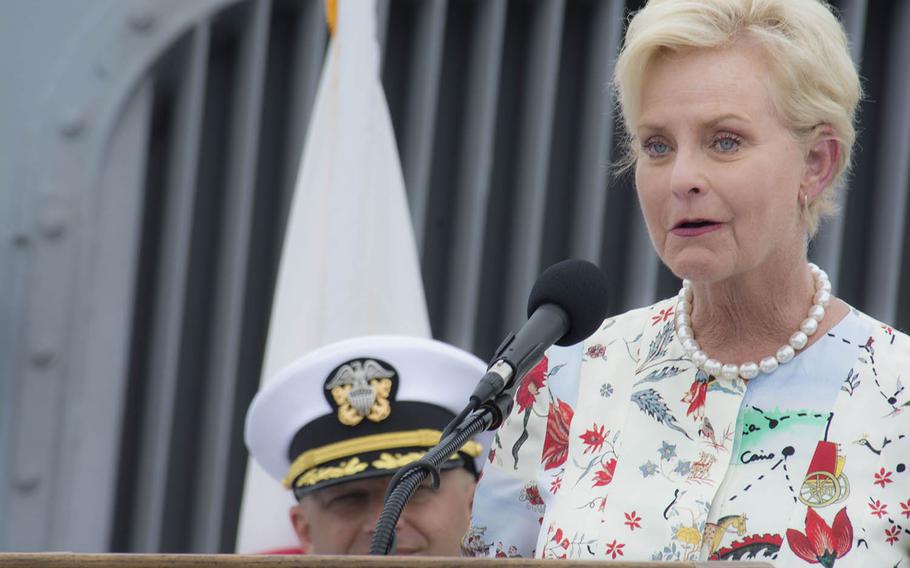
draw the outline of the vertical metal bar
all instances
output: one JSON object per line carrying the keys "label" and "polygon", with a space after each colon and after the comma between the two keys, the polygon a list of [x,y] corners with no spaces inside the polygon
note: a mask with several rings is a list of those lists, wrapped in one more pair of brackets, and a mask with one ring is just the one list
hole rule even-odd
{"label": "vertical metal bar", "polygon": [[[290,209],[306,133],[317,90],[324,57],[327,29],[323,8],[324,2],[320,0],[308,0],[300,11],[292,58],[295,63],[291,81],[291,102],[288,118],[290,125],[285,148],[285,171],[283,175],[280,214],[286,216]],[[280,224],[283,228],[285,222],[283,217]],[[282,243],[283,239],[279,237],[277,242]]]}
{"label": "vertical metal bar", "polygon": [[868,0],[844,0],[841,10],[841,15],[847,34],[850,45],[851,56],[855,64],[859,66],[862,60],[862,51],[864,43],[867,23]]}
{"label": "vertical metal bar", "polygon": [[910,3],[898,2],[894,4],[894,34],[889,45],[889,61],[885,77],[882,116],[887,118],[881,121],[880,161],[877,167],[879,185],[874,193],[872,213],[873,217],[869,265],[866,274],[865,310],[872,316],[887,322],[894,321],[897,311],[901,261],[901,251],[910,182],[910,75],[906,69],[906,62],[910,56],[910,17]]}
{"label": "vertical metal bar", "polygon": [[[73,355],[72,376],[80,378],[81,384],[68,383],[61,460],[66,465],[68,486],[79,490],[62,490],[55,501],[56,513],[52,519],[52,533],[57,535],[58,546],[74,551],[89,552],[103,551],[109,549],[115,503],[121,430],[128,373],[136,273],[140,248],[145,178],[151,117],[154,97],[154,81],[146,77],[126,106],[106,146],[110,150],[102,167],[92,215],[100,225],[95,227],[95,241],[90,242],[84,275],[86,302],[85,312],[76,318],[81,345],[80,352]],[[92,510],[92,522],[86,522],[81,514]]]}
{"label": "vertical metal bar", "polygon": [[386,51],[390,16],[390,0],[377,0],[376,4],[377,16],[377,41],[380,48],[380,77],[386,60],[385,55]]}
{"label": "vertical metal bar", "polygon": [[[842,207],[847,203],[845,194],[853,184],[853,180],[848,180],[843,189],[838,193],[837,200],[838,205],[841,209],[835,216],[823,222],[821,227],[813,242],[811,253],[813,260],[825,269],[829,276],[836,291],[841,269],[841,252],[844,235],[845,217],[847,213]],[[841,10],[843,21],[850,43],[851,55],[855,65],[860,66],[867,19],[868,0],[845,0]]]}
{"label": "vertical metal bar", "polygon": [[[15,386],[10,449],[8,459],[10,491],[6,515],[16,522],[10,523],[7,538],[13,549],[31,551],[53,549],[58,537],[52,532],[56,497],[59,487],[56,474],[64,465],[59,456],[64,442],[61,436],[67,389],[65,365],[72,350],[68,334],[74,332],[70,323],[75,293],[69,281],[78,270],[78,247],[85,220],[79,216],[80,198],[51,182],[59,178],[49,177],[34,197],[36,215],[34,248],[26,311],[24,353]],[[74,169],[65,171],[75,176]]]}
{"label": "vertical metal bar", "polygon": [[468,350],[472,348],[479,299],[481,271],[483,259],[484,237],[491,175],[496,112],[502,51],[505,33],[506,2],[478,2],[478,12],[474,19],[475,32],[469,50],[464,131],[459,144],[461,151],[457,166],[455,218],[449,274],[456,275],[459,284],[450,287],[446,305],[445,328],[442,334],[445,340]]}
{"label": "vertical metal bar", "polygon": [[225,433],[232,432],[234,406],[238,379],[237,371],[243,328],[243,309],[246,289],[250,233],[254,203],[255,181],[269,29],[270,1],[262,0],[248,5],[252,15],[245,23],[234,86],[235,94],[230,116],[226,182],[213,310],[212,333],[208,363],[207,390],[203,398],[202,427],[199,448],[200,456],[194,498],[191,551],[214,552],[220,548],[221,522],[224,514],[228,463],[232,445],[238,442]]}
{"label": "vertical metal bar", "polygon": [[410,205],[410,210],[418,251],[422,254],[430,189],[428,182],[432,158],[433,141],[436,124],[435,116],[438,98],[445,31],[447,0],[429,0],[416,4],[417,14],[413,56],[411,61],[404,128],[404,147],[402,153],[403,174]]}
{"label": "vertical metal bar", "polygon": [[514,220],[511,237],[511,260],[507,276],[507,296],[509,300],[505,306],[504,323],[513,327],[526,319],[524,301],[539,272],[551,135],[558,79],[561,35],[564,15],[564,0],[541,0],[533,5],[530,28],[525,80],[521,90],[526,93],[516,140],[518,148]]}
{"label": "vertical metal bar", "polygon": [[167,478],[175,403],[182,345],[187,274],[189,265],[199,156],[211,31],[208,22],[199,24],[192,32],[176,105],[175,128],[171,144],[161,236],[161,251],[153,304],[155,308],[150,337],[144,417],[136,487],[130,550],[153,552],[160,550],[165,506],[167,498]]}
{"label": "vertical metal bar", "polygon": [[580,152],[576,167],[577,173],[575,193],[576,199],[571,232],[570,250],[573,257],[586,259],[593,262],[600,261],[603,244],[604,209],[607,203],[607,186],[610,173],[611,143],[613,132],[613,93],[610,83],[614,63],[621,44],[624,3],[620,0],[594,3],[594,19],[588,50],[591,55],[584,73],[587,86],[583,94],[581,115]]}

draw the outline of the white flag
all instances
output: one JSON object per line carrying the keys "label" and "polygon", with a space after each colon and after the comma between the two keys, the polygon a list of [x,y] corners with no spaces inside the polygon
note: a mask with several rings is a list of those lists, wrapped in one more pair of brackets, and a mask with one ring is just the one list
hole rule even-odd
{"label": "white flag", "polygon": [[[352,336],[371,334],[400,334],[430,338],[428,316],[401,168],[388,109],[379,74],[379,48],[376,38],[375,0],[339,0],[336,31],[330,42],[309,127],[289,218],[274,298],[261,384],[296,358],[323,345]],[[290,493],[251,460],[248,467],[237,538],[237,552],[248,553],[298,546],[287,512],[294,502]]]}

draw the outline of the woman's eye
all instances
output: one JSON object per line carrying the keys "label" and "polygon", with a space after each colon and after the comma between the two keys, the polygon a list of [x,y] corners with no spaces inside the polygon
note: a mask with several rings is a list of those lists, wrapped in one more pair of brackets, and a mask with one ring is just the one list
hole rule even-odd
{"label": "woman's eye", "polygon": [[670,151],[669,145],[662,141],[658,140],[652,140],[645,143],[644,146],[645,149],[648,154],[655,157],[663,156]]}
{"label": "woman's eye", "polygon": [[736,137],[726,136],[725,137],[721,137],[715,140],[714,147],[721,152],[726,153],[734,152],[739,149],[740,142]]}

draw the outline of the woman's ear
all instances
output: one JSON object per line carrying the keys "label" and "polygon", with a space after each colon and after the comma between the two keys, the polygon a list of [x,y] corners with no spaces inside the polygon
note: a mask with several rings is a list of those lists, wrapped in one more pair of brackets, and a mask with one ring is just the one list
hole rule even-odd
{"label": "woman's ear", "polygon": [[810,201],[818,197],[824,189],[831,184],[835,176],[840,156],[840,148],[833,130],[830,126],[825,126],[819,129],[807,152],[804,172],[800,192],[806,194]]}

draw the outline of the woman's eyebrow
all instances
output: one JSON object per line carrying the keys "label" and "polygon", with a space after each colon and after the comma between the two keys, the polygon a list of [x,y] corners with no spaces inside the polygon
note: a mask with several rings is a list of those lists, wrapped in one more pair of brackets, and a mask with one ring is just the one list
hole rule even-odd
{"label": "woman's eyebrow", "polygon": [[733,120],[742,122],[751,123],[751,119],[747,116],[740,113],[732,112],[728,113],[725,113],[719,116],[713,118],[709,120],[704,123],[708,126],[715,126],[718,124],[728,120]]}
{"label": "woman's eyebrow", "polygon": [[[708,119],[699,123],[699,128],[716,128],[718,125],[728,121],[738,122],[744,124],[752,124],[753,122],[748,116],[740,113],[733,112],[729,112]],[[636,128],[637,134],[640,138],[643,134],[660,133],[667,129],[666,125],[662,123],[650,122],[640,122]]]}

